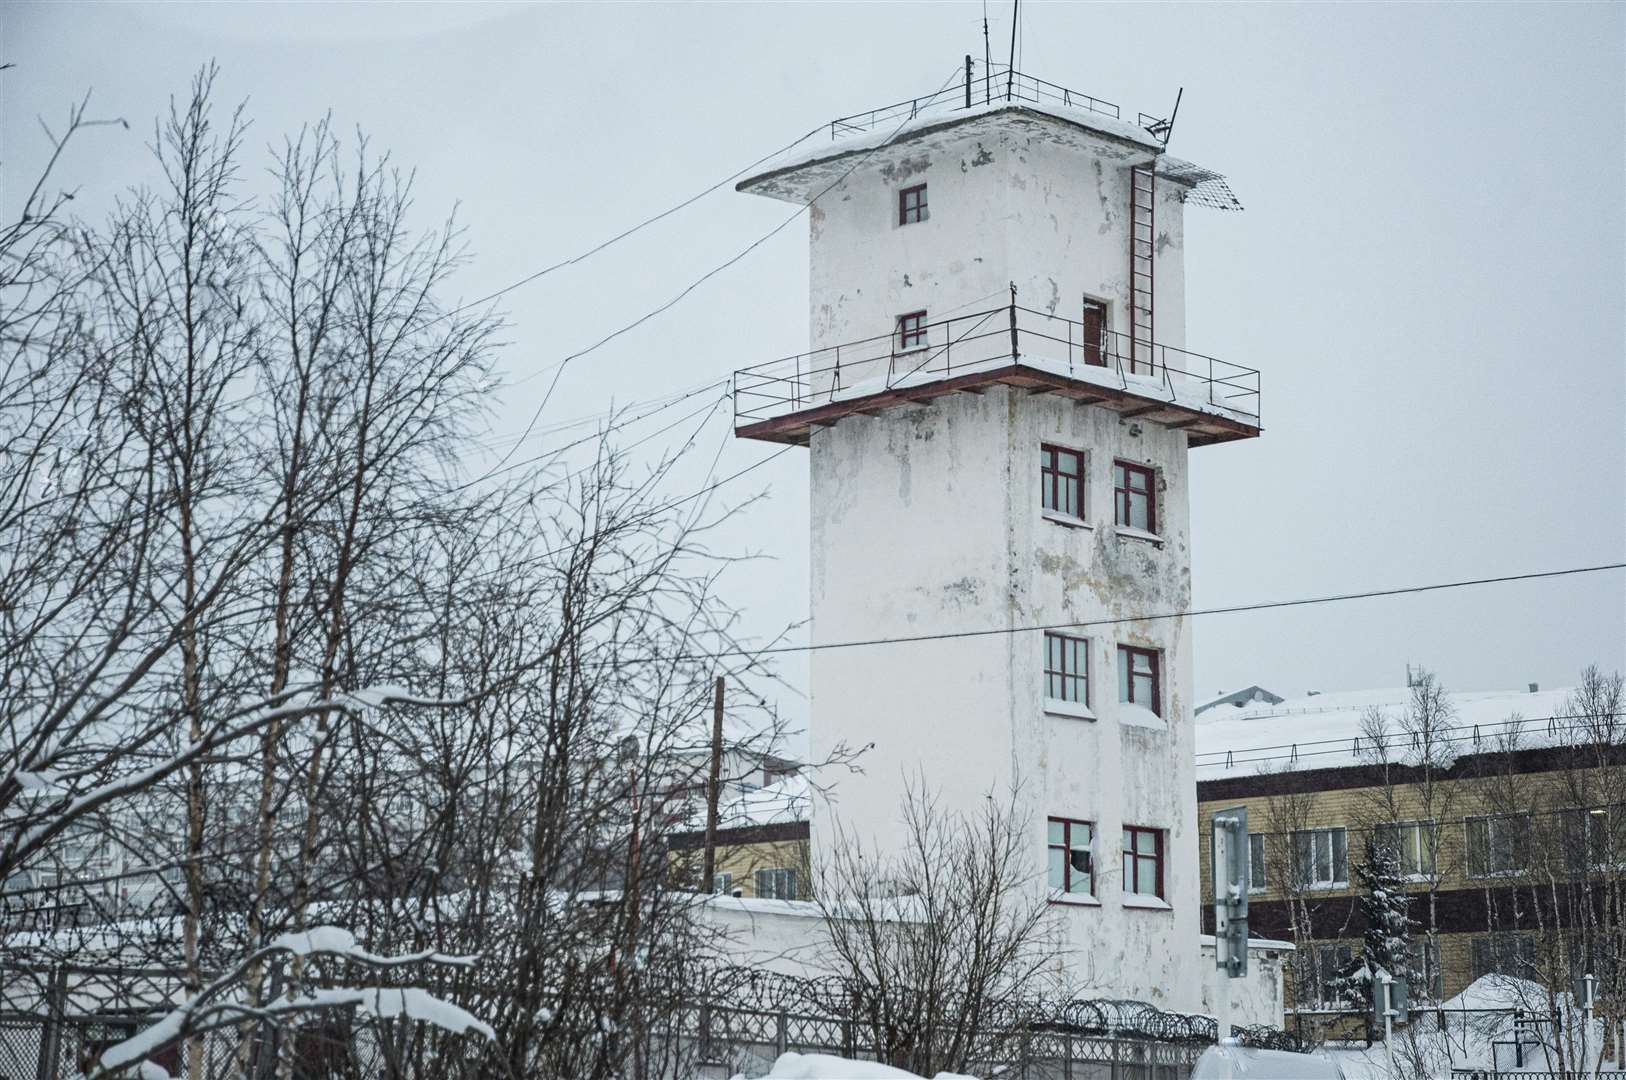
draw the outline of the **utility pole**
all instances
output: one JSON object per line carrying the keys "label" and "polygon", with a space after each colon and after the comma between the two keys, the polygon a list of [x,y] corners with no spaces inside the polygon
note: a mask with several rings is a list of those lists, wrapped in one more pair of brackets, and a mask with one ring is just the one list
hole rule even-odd
{"label": "utility pole", "polygon": [[715,851],[720,789],[720,780],[723,739],[724,676],[716,676],[714,684],[713,723],[707,792],[707,809],[702,874],[702,888],[709,893],[715,890]]}

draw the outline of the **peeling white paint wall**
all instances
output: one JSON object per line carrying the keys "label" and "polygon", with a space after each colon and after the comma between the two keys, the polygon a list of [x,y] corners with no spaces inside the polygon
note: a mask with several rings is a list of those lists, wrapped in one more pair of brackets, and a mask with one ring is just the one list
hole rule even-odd
{"label": "peeling white paint wall", "polygon": [[[1038,632],[816,652],[812,660],[812,741],[816,761],[843,744],[866,747],[863,775],[838,778],[831,804],[842,821],[890,849],[903,843],[897,808],[905,782],[920,776],[952,808],[970,810],[989,792],[1000,798],[1016,781],[1031,828],[1035,873],[1043,872],[1048,815],[1095,822],[1098,906],[1055,905],[1058,973],[1082,992],[1134,997],[1184,1012],[1200,1006],[1194,944],[1200,931],[1189,620],[1175,619],[1077,631],[1090,639],[1093,720],[1048,715],[1042,696],[1043,638]],[[816,432],[812,444],[813,640],[830,641],[1088,621],[1186,608],[1190,598],[1185,435],[1062,399],[999,386],[982,395],[951,394],[922,409],[847,419]],[[1121,890],[1119,840],[1124,824],[1166,829],[1165,891],[1171,911],[1125,907]],[[1038,449],[1042,441],[1077,447],[1087,452],[1086,529],[1056,524],[1040,511]],[[1160,544],[1119,535],[1113,524],[1111,463],[1117,457],[1151,465],[1158,471]],[[1151,728],[1117,703],[1116,648],[1121,642],[1161,650],[1164,724]],[[832,832],[815,817],[812,833],[815,863]]]}
{"label": "peeling white paint wall", "polygon": [[[818,201],[811,213],[811,348],[820,349],[891,333],[900,315],[926,309],[931,321],[1009,304],[1009,284],[1018,285],[1018,304],[1077,321],[1084,296],[1107,302],[1112,329],[1128,333],[1130,165],[1150,160],[1148,151],[1084,133],[1066,123],[1001,112],[877,151]],[[1169,346],[1184,347],[1183,204],[1176,184],[1159,184],[1155,218],[1157,245],[1155,284],[1156,340]],[[920,183],[928,184],[928,221],[898,225],[898,191]]]}

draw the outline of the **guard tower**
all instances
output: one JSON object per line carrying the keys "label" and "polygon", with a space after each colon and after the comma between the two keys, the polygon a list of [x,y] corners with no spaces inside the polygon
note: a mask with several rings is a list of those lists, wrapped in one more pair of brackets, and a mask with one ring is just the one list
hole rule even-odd
{"label": "guard tower", "polygon": [[1241,209],[1221,176],[1165,154],[1170,124],[1145,115],[1130,123],[1110,103],[1008,70],[972,74],[951,90],[834,121],[826,139],[741,182],[738,190],[811,206],[811,352],[735,373],[736,434],[810,447],[813,641],[976,635],[816,652],[812,658],[811,746],[816,760],[838,744],[865,748],[864,774],[842,778],[811,824],[814,860],[832,835],[826,813],[886,848],[902,842],[898,805],[905,781],[921,777],[948,808],[967,809],[1017,783],[1031,828],[1033,868],[1053,902],[1059,973],[1093,996],[1131,997],[1187,1012],[1200,1008],[1198,839],[1193,756],[1192,639],[1187,619],[1135,620],[1190,607],[1187,449],[1260,434],[1258,372],[1185,349],[1183,216],[1188,205]]}

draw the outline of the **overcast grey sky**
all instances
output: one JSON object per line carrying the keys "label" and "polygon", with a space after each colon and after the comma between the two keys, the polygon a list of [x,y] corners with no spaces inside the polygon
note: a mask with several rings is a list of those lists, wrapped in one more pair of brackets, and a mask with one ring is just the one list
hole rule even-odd
{"label": "overcast grey sky", "polygon": [[[1197,604],[1215,605],[1616,561],[1626,552],[1626,4],[1048,4],[1024,3],[1020,67],[1043,78],[1161,116],[1185,86],[1172,152],[1226,173],[1248,211],[1188,213],[1189,347],[1262,370],[1265,436],[1193,454],[1193,574]],[[9,212],[47,146],[34,121],[93,89],[96,113],[128,117],[135,129],[92,131],[61,166],[88,213],[153,172],[145,147],[153,119],[202,62],[219,60],[224,100],[248,99],[255,150],[329,110],[418,171],[418,204],[427,225],[458,203],[475,257],[461,284],[469,298],[493,290],[672,204],[830,118],[931,91],[980,40],[981,4],[298,5],[11,3],[0,9],[0,58],[17,66],[3,76],[3,203]],[[1407,661],[1430,664],[1453,689],[1566,683],[1590,660],[1620,668],[1626,649],[1626,579],[1619,574],[1207,619],[1197,624],[1197,690],[1202,694],[1259,682],[1285,693],[1400,684]],[[798,222],[663,316],[566,369],[543,425],[694,385],[807,347],[807,228]],[[508,392],[495,436],[523,429],[550,376],[536,373],[662,301],[783,219],[785,206],[723,190],[607,254],[509,294]],[[770,557],[734,574],[734,593],[759,633],[805,617],[807,602],[806,454],[795,450],[719,493],[736,499],[766,491],[716,543]],[[697,487],[720,445],[719,476],[741,469],[774,448],[728,440],[725,410],[702,430],[687,483]],[[996,42],[1008,34],[1008,2],[989,6]]]}

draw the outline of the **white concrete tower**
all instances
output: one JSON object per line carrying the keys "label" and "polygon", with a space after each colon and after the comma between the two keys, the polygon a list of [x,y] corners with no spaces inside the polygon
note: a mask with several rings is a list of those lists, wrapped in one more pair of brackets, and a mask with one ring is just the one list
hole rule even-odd
{"label": "white concrete tower", "polygon": [[1136,618],[1190,607],[1187,448],[1259,434],[1257,372],[1185,351],[1183,210],[1192,203],[1239,209],[1221,177],[1163,154],[1166,123],[1121,121],[1114,105],[1003,71],[989,81],[833,123],[830,138],[739,184],[740,191],[811,204],[811,352],[736,374],[736,433],[811,447],[812,641],[819,643],[993,631],[975,636],[821,651],[812,657],[811,743],[815,761],[836,745],[867,746],[863,775],[838,778],[831,808],[816,811],[812,827],[814,861],[830,834],[827,812],[886,846],[899,842],[898,807],[905,777],[920,776],[950,806],[967,808],[1018,781],[1031,826],[1034,872],[1049,885],[1064,971],[1084,994],[1136,998],[1187,1012],[1200,1008],[1198,864],[1189,621]]}

